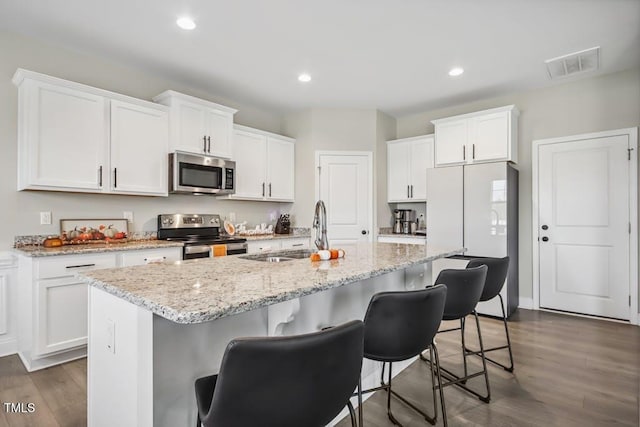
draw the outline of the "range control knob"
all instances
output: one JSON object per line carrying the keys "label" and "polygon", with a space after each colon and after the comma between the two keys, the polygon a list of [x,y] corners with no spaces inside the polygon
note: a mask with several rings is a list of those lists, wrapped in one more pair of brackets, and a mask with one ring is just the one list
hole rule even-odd
{"label": "range control knob", "polygon": [[174,221],[173,219],[169,217],[164,217],[166,218],[163,218],[161,222],[162,222],[163,225],[170,225],[174,223]]}

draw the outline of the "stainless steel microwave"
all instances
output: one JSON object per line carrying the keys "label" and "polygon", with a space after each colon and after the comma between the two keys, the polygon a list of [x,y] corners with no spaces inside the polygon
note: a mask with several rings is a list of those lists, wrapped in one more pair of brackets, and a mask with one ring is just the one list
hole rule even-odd
{"label": "stainless steel microwave", "polygon": [[170,193],[227,195],[235,193],[235,162],[220,158],[177,151],[169,155],[169,181]]}

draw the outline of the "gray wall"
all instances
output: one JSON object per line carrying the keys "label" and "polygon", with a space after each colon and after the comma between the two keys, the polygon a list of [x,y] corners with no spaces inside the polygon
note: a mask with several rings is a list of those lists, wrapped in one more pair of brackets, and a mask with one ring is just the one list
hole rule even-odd
{"label": "gray wall", "polygon": [[[208,197],[173,195],[167,198],[155,197],[121,196],[22,191],[16,192],[16,158],[17,89],[11,82],[11,78],[18,67],[27,69],[78,82],[147,100],[167,89],[173,89],[239,109],[234,119],[238,123],[274,132],[280,133],[282,116],[237,103],[151,73],[135,69],[10,33],[0,31],[0,145],[2,152],[0,159],[0,169],[2,176],[0,183],[0,199],[3,205],[0,211],[0,251],[12,247],[14,235],[41,234],[57,234],[59,230],[58,220],[62,218],[121,218],[123,209],[134,211],[133,230],[155,230],[155,216],[160,213],[186,212],[219,213],[223,216],[235,211],[238,221],[246,220],[253,224],[269,221],[271,213],[279,214],[280,210],[288,211],[290,204],[255,202],[223,201]],[[53,211],[53,222],[51,226],[39,225],[39,211]]]}
{"label": "gray wall", "polygon": [[377,220],[384,227],[390,220],[390,211],[386,201],[386,141],[395,138],[396,122],[394,118],[375,110],[349,109],[323,109],[317,108],[285,115],[282,132],[296,138],[296,196],[292,211],[293,218],[302,226],[311,226],[313,217],[315,202],[315,155],[316,151],[365,151],[373,153],[374,216],[373,231],[377,230]]}
{"label": "gray wall", "polygon": [[640,126],[640,67],[622,72],[584,79],[575,82],[556,85],[548,88],[514,94],[444,109],[435,110],[398,118],[397,127],[398,138],[427,134],[434,132],[430,120],[511,104],[515,104],[521,112],[519,123],[519,161],[517,166],[519,170],[520,260],[519,267],[520,297],[532,298],[532,215],[531,144],[532,140]]}

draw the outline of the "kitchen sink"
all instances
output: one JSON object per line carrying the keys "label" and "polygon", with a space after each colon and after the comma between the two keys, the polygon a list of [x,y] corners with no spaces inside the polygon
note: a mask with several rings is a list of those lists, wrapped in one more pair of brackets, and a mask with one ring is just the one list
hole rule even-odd
{"label": "kitchen sink", "polygon": [[309,257],[314,251],[306,249],[301,250],[287,250],[275,251],[263,253],[248,255],[244,255],[239,257],[239,258],[256,261],[267,262],[271,262],[275,263],[280,262],[291,261],[297,259],[304,259]]}

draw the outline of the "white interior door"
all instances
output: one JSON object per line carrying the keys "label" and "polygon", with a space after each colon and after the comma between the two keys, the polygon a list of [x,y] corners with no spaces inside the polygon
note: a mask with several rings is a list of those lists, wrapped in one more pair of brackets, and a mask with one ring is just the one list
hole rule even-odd
{"label": "white interior door", "polygon": [[538,195],[539,205],[539,253],[540,307],[622,319],[630,319],[630,224],[629,177],[630,163],[628,159],[629,135],[619,135],[540,145],[538,149],[539,161]]}
{"label": "white interior door", "polygon": [[353,153],[345,152],[340,154],[319,154],[318,158],[319,174],[319,198],[324,201],[327,211],[328,238],[331,246],[342,244],[355,243],[359,241],[371,241],[372,219],[372,156],[367,153]]}

